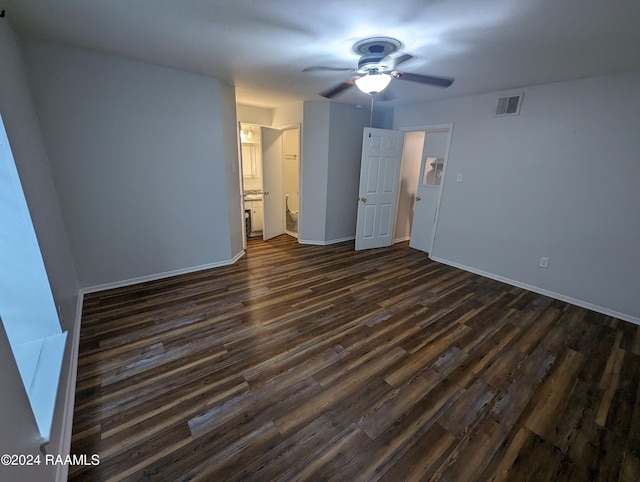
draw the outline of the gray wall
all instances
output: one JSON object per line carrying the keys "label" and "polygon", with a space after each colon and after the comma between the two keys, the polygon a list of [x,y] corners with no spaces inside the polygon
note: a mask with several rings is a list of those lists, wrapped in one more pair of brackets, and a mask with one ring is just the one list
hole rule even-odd
{"label": "gray wall", "polygon": [[300,243],[327,244],[355,237],[358,188],[360,169],[363,128],[369,124],[369,113],[350,105],[321,100],[304,102],[304,124],[302,140],[301,184],[301,211],[299,231]]}
{"label": "gray wall", "polygon": [[356,109],[353,105],[331,102],[330,107],[330,114],[328,172],[326,210],[326,224],[325,241],[332,241],[355,237],[356,229],[358,196],[363,137],[363,129],[369,124],[369,117],[365,109]]}
{"label": "gray wall", "polygon": [[329,146],[329,125],[330,101],[306,101],[304,105],[304,127],[302,135],[301,189],[299,229],[299,242],[323,243],[325,239],[328,166]]}
{"label": "gray wall", "polygon": [[[6,19],[0,19],[0,56],[2,60],[0,71],[0,108],[34,226],[56,304],[60,306],[65,329],[73,331],[75,327],[78,295],[78,284],[46,153],[26,80],[22,56],[17,40]],[[3,429],[0,435],[0,453],[39,453],[39,435],[22,382],[19,377],[11,351],[7,349],[6,338],[0,339],[0,364],[3,368],[0,378],[0,389],[3,395],[0,399],[0,425]],[[53,423],[49,453],[59,453],[63,452],[61,437],[65,408],[65,397],[69,381],[71,352],[68,342],[63,365],[60,390]],[[19,468],[16,472],[7,467],[0,467],[0,480],[47,480],[53,478],[57,467],[41,465],[30,470]]]}
{"label": "gray wall", "polygon": [[235,88],[224,84],[220,84],[220,93],[222,128],[216,131],[215,135],[221,138],[215,142],[220,142],[224,147],[225,172],[226,182],[225,188],[228,211],[228,225],[231,253],[232,258],[239,256],[243,251],[243,244],[242,225],[244,221],[244,210],[242,193],[240,191],[239,142],[238,123],[236,117]]}
{"label": "gray wall", "polygon": [[233,203],[233,193],[227,188],[238,189],[238,182],[230,183],[232,165],[237,163],[237,150],[229,147],[236,142],[235,107],[232,91],[215,79],[97,53],[28,41],[25,51],[27,71],[57,187],[81,286],[91,287],[192,269],[227,262],[236,254],[242,224],[234,216],[241,202]]}
{"label": "gray wall", "polygon": [[[537,288],[640,323],[640,249],[640,188],[640,139],[637,134],[640,123],[640,73],[618,75],[526,87],[520,116],[496,118],[491,115],[499,92],[396,108],[394,128],[454,122],[454,128],[432,257]],[[550,258],[548,270],[537,267],[541,255]],[[456,183],[456,173],[463,173],[463,182]]]}

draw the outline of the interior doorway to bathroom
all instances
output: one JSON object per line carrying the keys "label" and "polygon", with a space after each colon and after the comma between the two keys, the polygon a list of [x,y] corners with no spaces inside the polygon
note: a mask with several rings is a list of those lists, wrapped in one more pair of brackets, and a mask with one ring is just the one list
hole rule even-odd
{"label": "interior doorway to bathroom", "polygon": [[297,237],[299,218],[299,191],[300,125],[274,128],[240,122],[239,126],[240,134],[240,155],[242,168],[241,187],[243,194],[243,205],[245,238],[260,238],[266,240],[285,233]]}
{"label": "interior doorway to bathroom", "polygon": [[300,215],[299,207],[300,203],[300,130],[299,126],[294,126],[283,130],[284,160],[284,179],[285,201],[285,233],[297,238]]}

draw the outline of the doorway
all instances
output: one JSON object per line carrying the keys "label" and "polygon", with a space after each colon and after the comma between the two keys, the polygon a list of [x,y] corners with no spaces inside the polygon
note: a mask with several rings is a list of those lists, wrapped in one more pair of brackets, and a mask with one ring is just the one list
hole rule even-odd
{"label": "doorway", "polygon": [[397,213],[394,234],[394,243],[410,240],[414,214],[415,200],[417,193],[421,164],[422,152],[424,147],[425,131],[409,131],[404,133],[403,150],[401,162],[400,183],[398,197]]}
{"label": "doorway", "polygon": [[263,194],[262,127],[252,124],[240,123],[240,153],[242,169],[241,188],[243,195],[243,207],[245,223],[244,229],[247,237],[263,236],[264,217],[263,212]]}
{"label": "doorway", "polygon": [[286,234],[297,238],[299,229],[300,209],[300,130],[299,126],[283,129],[284,159],[284,180],[285,202],[285,230]]}
{"label": "doorway", "polygon": [[451,128],[433,128],[425,131],[425,135],[420,165],[410,240],[410,247],[430,253],[435,233],[435,224],[440,201],[442,184],[444,180],[444,172],[448,150]]}
{"label": "doorway", "polygon": [[[363,136],[355,250],[389,246],[394,242],[410,240],[409,246],[430,253],[435,233],[438,208],[440,201],[452,131],[453,123],[433,126],[410,128],[405,131],[365,128]],[[401,174],[404,164],[404,179]]]}
{"label": "doorway", "polygon": [[240,153],[242,172],[240,179],[243,203],[245,241],[247,238],[268,240],[284,233],[297,237],[299,217],[299,193],[300,125],[294,125],[278,129],[259,125],[240,122]]}

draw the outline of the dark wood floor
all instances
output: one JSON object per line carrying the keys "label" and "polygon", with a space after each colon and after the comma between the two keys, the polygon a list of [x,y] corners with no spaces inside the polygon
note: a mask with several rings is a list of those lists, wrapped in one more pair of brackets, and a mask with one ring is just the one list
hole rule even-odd
{"label": "dark wood floor", "polygon": [[71,480],[351,480],[541,481],[640,480],[640,327],[430,261],[423,253],[401,246],[356,253],[351,242],[325,247],[299,245],[286,235],[268,242],[251,242],[246,256],[235,265],[86,296],[83,314],[72,453],[101,455],[99,467],[71,467]]}

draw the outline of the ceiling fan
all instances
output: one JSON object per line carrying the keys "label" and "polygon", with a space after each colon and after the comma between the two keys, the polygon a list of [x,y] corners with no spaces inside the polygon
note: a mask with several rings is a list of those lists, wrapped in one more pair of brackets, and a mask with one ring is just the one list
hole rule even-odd
{"label": "ceiling fan", "polygon": [[443,88],[449,87],[455,79],[404,72],[396,70],[397,66],[413,58],[410,54],[405,53],[396,57],[390,56],[401,48],[401,42],[393,38],[387,37],[374,37],[358,41],[353,47],[354,52],[361,55],[356,69],[338,67],[312,66],[305,68],[302,72],[323,71],[350,71],[355,74],[349,79],[320,92],[321,96],[331,99],[355,85],[359,90],[372,96],[381,92],[388,86],[393,79],[410,81]]}

